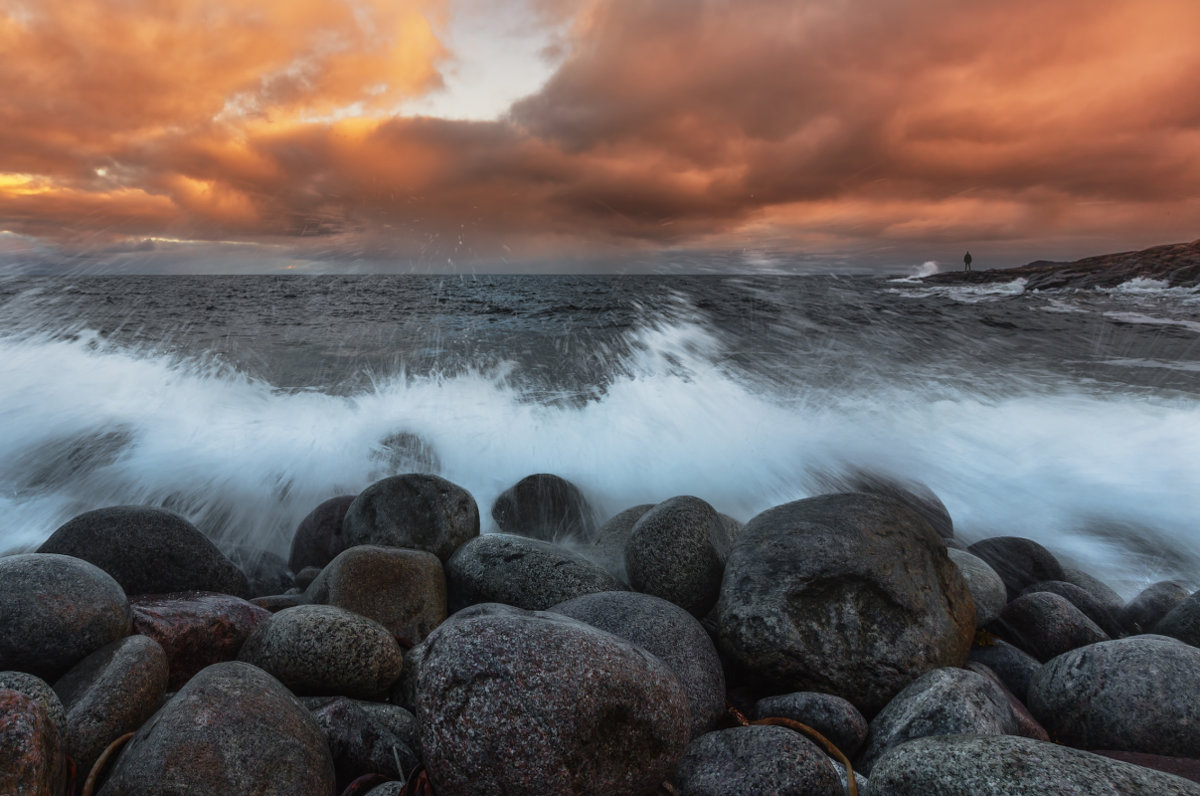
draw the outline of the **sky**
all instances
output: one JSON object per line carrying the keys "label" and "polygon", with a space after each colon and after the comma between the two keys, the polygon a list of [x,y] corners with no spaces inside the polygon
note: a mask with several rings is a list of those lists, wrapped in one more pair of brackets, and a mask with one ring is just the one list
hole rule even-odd
{"label": "sky", "polygon": [[533,0],[0,0],[0,270],[192,272],[626,268],[629,263],[703,262],[750,270],[791,262],[854,268],[902,268],[930,261],[956,263],[971,248],[976,269],[1134,249],[1200,238],[1200,46],[1200,2],[1189,0]]}

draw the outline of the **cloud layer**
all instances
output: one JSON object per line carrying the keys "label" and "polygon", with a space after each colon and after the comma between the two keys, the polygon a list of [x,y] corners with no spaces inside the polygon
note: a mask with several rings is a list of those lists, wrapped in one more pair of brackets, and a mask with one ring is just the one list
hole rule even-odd
{"label": "cloud layer", "polygon": [[0,229],[65,247],[97,247],[150,237],[286,243],[302,250],[455,258],[522,257],[559,251],[761,246],[910,260],[970,243],[1010,252],[1193,239],[1200,186],[1200,108],[1192,84],[1200,69],[1200,6],[1191,0],[1034,1],[875,0],[853,3],[784,0],[540,0],[534,25],[572,20],[555,52],[561,63],[548,83],[490,123],[406,117],[396,112],[404,100],[438,90],[448,54],[438,37],[454,0],[294,0],[250,4],[216,0],[41,0],[26,3],[0,2],[0,86]]}

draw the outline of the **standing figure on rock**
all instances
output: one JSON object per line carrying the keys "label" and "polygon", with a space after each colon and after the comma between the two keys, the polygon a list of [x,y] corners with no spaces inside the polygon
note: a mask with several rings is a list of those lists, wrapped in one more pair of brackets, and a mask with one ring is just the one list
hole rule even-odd
{"label": "standing figure on rock", "polygon": [[969,251],[967,251],[963,259],[965,267],[964,271],[971,271],[972,257]]}

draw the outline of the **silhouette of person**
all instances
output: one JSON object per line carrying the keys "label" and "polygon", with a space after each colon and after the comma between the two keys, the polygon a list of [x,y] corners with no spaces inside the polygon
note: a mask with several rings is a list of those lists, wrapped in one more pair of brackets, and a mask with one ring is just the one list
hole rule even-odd
{"label": "silhouette of person", "polygon": [[972,257],[969,251],[967,251],[963,259],[965,266],[965,271],[971,271]]}

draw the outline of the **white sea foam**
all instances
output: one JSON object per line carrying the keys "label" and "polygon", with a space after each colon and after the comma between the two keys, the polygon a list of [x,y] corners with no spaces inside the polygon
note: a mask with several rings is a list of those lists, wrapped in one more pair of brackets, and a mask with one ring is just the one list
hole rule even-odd
{"label": "white sea foam", "polygon": [[1188,570],[1200,561],[1200,408],[1191,400],[1083,395],[1032,389],[1025,395],[1000,397],[880,384],[868,393],[752,387],[725,372],[718,340],[697,324],[677,323],[637,331],[631,354],[603,395],[583,402],[548,401],[515,388],[504,370],[417,378],[401,374],[376,381],[374,389],[345,398],[316,392],[282,393],[269,384],[188,360],[110,347],[92,333],[69,340],[0,338],[0,507],[5,515],[0,550],[35,545],[76,512],[125,502],[167,505],[194,519],[223,544],[246,540],[283,552],[298,520],[327,496],[354,493],[388,472],[379,455],[381,439],[400,431],[417,435],[436,451],[442,475],[472,491],[488,527],[488,508],[501,490],[531,472],[555,472],[578,483],[604,514],[679,494],[696,494],[743,521],[771,505],[809,496],[821,473],[853,466],[924,482],[944,500],[965,540],[1004,533],[1035,538],[1105,576],[1126,594],[1153,578]]}

